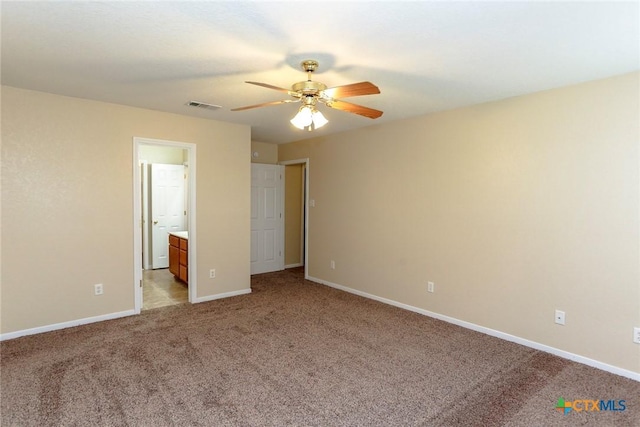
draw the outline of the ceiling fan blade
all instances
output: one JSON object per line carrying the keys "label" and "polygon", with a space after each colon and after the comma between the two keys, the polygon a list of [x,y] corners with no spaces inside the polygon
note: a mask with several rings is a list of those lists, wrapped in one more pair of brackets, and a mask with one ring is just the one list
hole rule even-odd
{"label": "ceiling fan blade", "polygon": [[275,90],[289,94],[291,92],[287,89],[279,87],[264,83],[249,81],[244,82],[250,84],[251,84]]}
{"label": "ceiling fan blade", "polygon": [[241,111],[256,108],[274,105],[277,105],[285,103],[299,102],[299,100],[282,100],[278,101],[275,101],[269,102],[253,105],[235,108],[230,110],[231,111]]}
{"label": "ceiling fan blade", "polygon": [[382,111],[343,101],[337,100],[333,100],[325,103],[328,107],[364,116],[370,118],[375,119],[383,115]]}
{"label": "ceiling fan blade", "polygon": [[324,90],[323,93],[326,97],[333,98],[342,98],[356,96],[368,95],[375,94],[379,94],[380,92],[379,88],[370,82],[365,82],[367,81],[329,88]]}

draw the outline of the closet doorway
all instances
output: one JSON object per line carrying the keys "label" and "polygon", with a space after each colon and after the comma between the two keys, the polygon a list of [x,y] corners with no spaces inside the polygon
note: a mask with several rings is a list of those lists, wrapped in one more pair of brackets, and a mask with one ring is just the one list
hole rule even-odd
{"label": "closet doorway", "polygon": [[309,158],[279,162],[278,164],[285,166],[285,231],[284,235],[285,245],[285,269],[300,267],[304,267],[305,278],[308,278],[308,231],[309,217],[308,213],[309,201]]}

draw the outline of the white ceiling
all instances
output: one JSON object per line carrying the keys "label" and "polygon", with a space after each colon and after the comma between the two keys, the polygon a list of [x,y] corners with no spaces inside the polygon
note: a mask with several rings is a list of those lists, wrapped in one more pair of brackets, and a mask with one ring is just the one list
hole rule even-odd
{"label": "white ceiling", "polygon": [[[211,1],[193,2],[1,2],[1,82],[5,85],[250,125],[254,141],[282,143],[366,126],[602,78],[640,69],[640,2],[399,2],[328,1],[286,2]],[[307,76],[298,68],[302,59],[317,59],[321,65],[314,78],[330,87],[368,80],[380,87],[382,93],[345,100],[385,111],[381,118],[374,120],[345,112],[320,107],[331,123],[314,132],[300,131],[289,124],[299,105],[286,104],[233,113],[231,108],[287,98],[287,94],[243,83],[247,79],[286,88]],[[185,106],[190,99],[219,105],[223,108],[215,111]]]}

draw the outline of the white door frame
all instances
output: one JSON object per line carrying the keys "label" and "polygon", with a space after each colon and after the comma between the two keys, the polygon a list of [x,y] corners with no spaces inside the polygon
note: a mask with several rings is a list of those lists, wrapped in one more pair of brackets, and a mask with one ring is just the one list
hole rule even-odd
{"label": "white door frame", "polygon": [[[304,273],[305,279],[309,279],[308,265],[309,253],[309,236],[308,232],[309,226],[309,192],[310,182],[309,178],[310,174],[309,170],[309,158],[298,159],[279,162],[277,163],[284,166],[299,164],[305,164],[305,189],[304,212],[304,243],[305,247],[304,250],[305,254],[304,259]],[[283,234],[284,232],[284,226],[283,228]]]}
{"label": "white door frame", "polygon": [[151,267],[149,257],[150,252],[147,235],[148,233],[148,180],[148,161],[143,159],[138,159],[138,163],[140,164],[139,168],[141,168],[141,190],[142,204],[141,202],[142,210],[141,215],[142,219],[141,226],[143,247],[142,248],[142,253],[143,257],[142,264],[142,269],[150,269]]}
{"label": "white door frame", "polygon": [[197,296],[196,239],[197,235],[196,230],[196,144],[190,143],[133,137],[133,211],[134,239],[133,243],[134,253],[134,314],[140,314],[142,305],[142,193],[140,170],[139,149],[141,145],[150,145],[181,148],[187,151],[188,156],[189,172],[187,178],[189,198],[188,207],[188,227],[189,231],[188,248],[188,271],[189,283],[188,288],[189,302],[194,303]]}

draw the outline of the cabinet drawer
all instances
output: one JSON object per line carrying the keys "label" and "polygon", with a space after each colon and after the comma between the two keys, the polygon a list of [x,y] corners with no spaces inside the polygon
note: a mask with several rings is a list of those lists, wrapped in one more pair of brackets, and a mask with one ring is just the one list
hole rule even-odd
{"label": "cabinet drawer", "polygon": [[188,282],[188,271],[186,266],[180,265],[180,271],[179,278],[185,282]]}
{"label": "cabinet drawer", "polygon": [[187,251],[183,250],[180,250],[179,260],[179,264],[185,266],[189,265],[188,264],[188,260]]}
{"label": "cabinet drawer", "polygon": [[177,247],[180,247],[179,243],[180,239],[178,237],[171,235],[169,235],[169,245]]}
{"label": "cabinet drawer", "polygon": [[189,249],[188,248],[188,240],[180,238],[180,249],[185,250]]}

